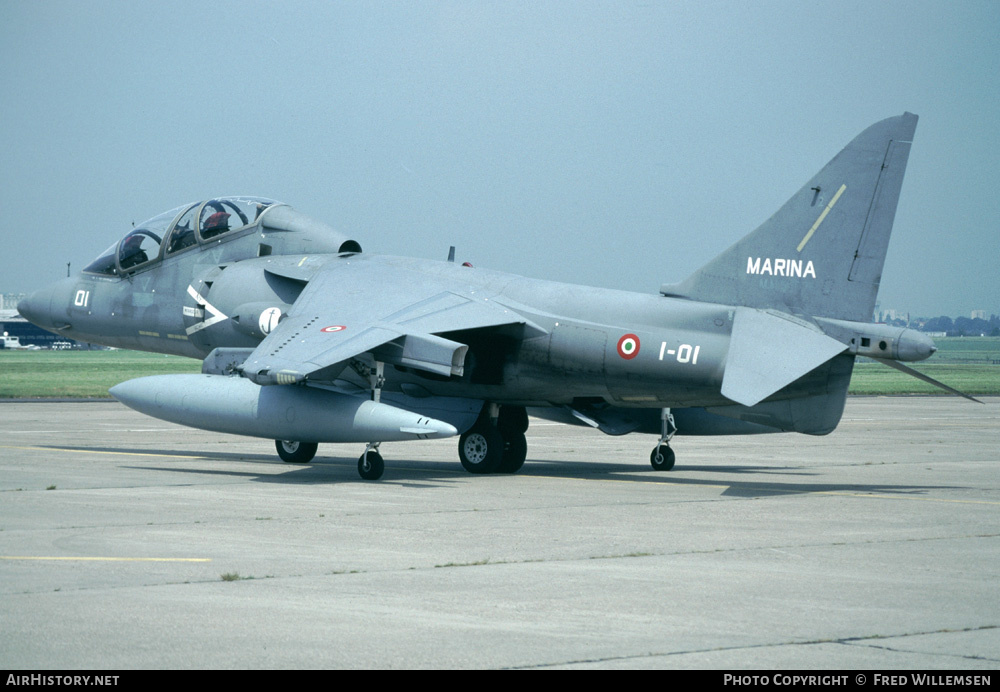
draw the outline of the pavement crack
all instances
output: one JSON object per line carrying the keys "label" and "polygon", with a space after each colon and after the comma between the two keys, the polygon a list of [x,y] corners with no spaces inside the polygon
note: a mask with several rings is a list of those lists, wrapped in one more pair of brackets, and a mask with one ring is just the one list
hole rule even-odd
{"label": "pavement crack", "polygon": [[986,631],[1000,628],[1000,625],[985,625],[983,626],[954,629],[943,629],[923,632],[907,633],[892,635],[875,635],[868,637],[843,639],[835,642],[847,646],[856,646],[872,648],[900,653],[906,653],[957,659],[998,662],[1000,658],[975,655],[944,652],[929,652],[924,650],[873,643],[885,639],[904,639],[909,637],[939,634],[945,634]]}
{"label": "pavement crack", "polygon": [[[732,646],[726,646],[675,651],[648,652],[639,654],[571,660],[511,667],[508,669],[539,669],[568,666],[595,664],[663,657],[774,648],[788,646],[809,646],[829,644],[864,646],[902,653],[926,654],[928,652],[875,645],[875,641],[936,634],[953,634],[986,631],[1000,628],[1000,625],[982,625],[963,628],[946,628],[908,633],[861,635],[850,637],[813,639]],[[967,656],[953,655],[964,660],[995,661],[999,659],[977,656]]]}

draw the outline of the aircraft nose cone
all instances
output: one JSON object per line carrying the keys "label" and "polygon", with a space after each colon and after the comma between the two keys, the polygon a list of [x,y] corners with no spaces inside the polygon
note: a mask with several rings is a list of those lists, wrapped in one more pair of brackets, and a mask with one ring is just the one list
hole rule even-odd
{"label": "aircraft nose cone", "polygon": [[45,328],[51,328],[50,311],[51,298],[52,294],[51,289],[47,288],[35,292],[18,302],[17,309],[18,313],[30,322],[38,326]]}
{"label": "aircraft nose cone", "polygon": [[52,332],[61,333],[69,327],[67,307],[71,304],[76,278],[67,278],[36,291],[18,303],[17,310],[24,318],[36,325]]}

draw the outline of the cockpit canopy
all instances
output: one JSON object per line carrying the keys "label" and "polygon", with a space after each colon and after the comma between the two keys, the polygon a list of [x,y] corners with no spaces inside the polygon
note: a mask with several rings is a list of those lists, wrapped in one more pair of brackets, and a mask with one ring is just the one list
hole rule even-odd
{"label": "cockpit canopy", "polygon": [[254,225],[265,210],[282,204],[271,199],[252,197],[226,197],[185,205],[163,213],[141,224],[84,268],[85,272],[115,276],[130,273],[155,261],[178,253],[201,244],[215,242],[219,237]]}

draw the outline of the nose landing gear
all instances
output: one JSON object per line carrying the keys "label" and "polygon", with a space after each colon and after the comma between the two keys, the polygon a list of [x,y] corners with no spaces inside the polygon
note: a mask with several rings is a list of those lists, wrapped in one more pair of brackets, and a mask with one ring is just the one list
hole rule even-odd
{"label": "nose landing gear", "polygon": [[377,450],[380,443],[369,443],[366,447],[365,451],[359,459],[358,466],[359,475],[366,480],[378,480],[384,474],[384,460]]}

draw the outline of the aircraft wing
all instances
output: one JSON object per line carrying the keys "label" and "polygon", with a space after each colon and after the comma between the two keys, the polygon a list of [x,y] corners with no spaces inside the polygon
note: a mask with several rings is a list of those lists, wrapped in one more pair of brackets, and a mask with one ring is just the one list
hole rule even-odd
{"label": "aircraft wing", "polygon": [[446,376],[462,374],[468,346],[437,335],[456,331],[522,325],[532,334],[542,335],[546,332],[512,310],[492,301],[493,294],[479,286],[451,277],[447,272],[429,274],[374,257],[357,256],[332,260],[314,273],[286,316],[246,359],[241,368],[244,375],[259,384],[293,384],[308,379],[331,380],[356,356],[371,352],[378,360]]}

